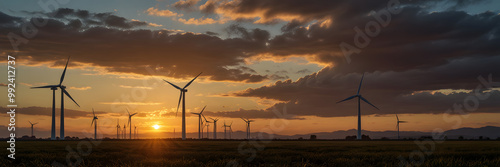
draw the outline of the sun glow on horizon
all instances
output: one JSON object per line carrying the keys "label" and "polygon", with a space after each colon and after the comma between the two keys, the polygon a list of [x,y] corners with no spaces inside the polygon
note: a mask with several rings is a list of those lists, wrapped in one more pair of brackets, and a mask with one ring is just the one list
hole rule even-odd
{"label": "sun glow on horizon", "polygon": [[161,127],[158,125],[153,125],[152,127],[155,129],[159,129]]}

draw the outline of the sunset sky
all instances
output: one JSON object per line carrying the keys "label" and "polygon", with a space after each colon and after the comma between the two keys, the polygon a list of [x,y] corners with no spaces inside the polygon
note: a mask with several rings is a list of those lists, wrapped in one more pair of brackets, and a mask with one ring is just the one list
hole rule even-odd
{"label": "sunset sky", "polygon": [[[475,105],[469,99],[476,96],[474,89],[483,83],[478,78],[500,82],[500,1],[486,0],[437,0],[399,1],[399,13],[391,14],[387,26],[381,26],[376,17],[378,12],[387,11],[389,0],[363,0],[317,1],[295,0],[284,1],[272,0],[201,0],[89,1],[71,0],[48,12],[35,1],[0,1],[0,68],[7,69],[6,55],[16,55],[16,94],[18,107],[17,128],[30,128],[28,121],[40,123],[34,127],[39,131],[38,137],[50,137],[52,93],[49,89],[29,89],[33,87],[58,83],[67,58],[71,56],[64,84],[71,95],[82,107],[76,106],[69,98],[65,99],[66,135],[84,137],[83,132],[91,132],[92,108],[96,110],[99,121],[99,132],[113,137],[116,133],[116,120],[123,126],[127,119],[126,110],[139,113],[132,121],[146,137],[166,137],[163,132],[172,132],[175,128],[180,137],[181,113],[175,117],[179,91],[166,83],[164,79],[182,87],[199,73],[204,72],[188,89],[186,99],[187,133],[198,132],[197,116],[189,112],[198,112],[206,105],[205,117],[219,118],[218,127],[225,122],[233,122],[233,131],[245,131],[245,124],[239,117],[253,119],[252,132],[267,129],[275,123],[285,127],[272,133],[287,135],[355,129],[357,125],[357,102],[353,100],[338,104],[336,102],[356,94],[361,75],[365,73],[361,94],[381,110],[377,110],[364,103],[361,105],[363,130],[377,131],[396,130],[396,114],[407,123],[401,125],[401,131],[431,131],[437,128],[446,130],[462,127],[500,126],[500,88],[478,91],[490,96],[477,100],[477,109],[463,110],[467,115],[445,115],[446,111],[457,105]],[[370,42],[347,60],[341,47],[342,42],[355,46],[358,26],[363,32],[370,23],[378,24],[381,32],[369,38]],[[19,47],[19,52],[14,53],[7,34],[11,32],[23,36],[22,28],[25,23],[41,20],[47,20],[46,26],[36,27],[35,35]],[[56,131],[59,136],[59,118],[60,92],[56,91]],[[5,71],[0,74],[2,90],[6,92],[7,75]],[[1,96],[2,111],[6,111],[7,97]],[[8,115],[0,115],[3,127],[8,121]],[[154,129],[152,125],[159,125],[160,129]]]}

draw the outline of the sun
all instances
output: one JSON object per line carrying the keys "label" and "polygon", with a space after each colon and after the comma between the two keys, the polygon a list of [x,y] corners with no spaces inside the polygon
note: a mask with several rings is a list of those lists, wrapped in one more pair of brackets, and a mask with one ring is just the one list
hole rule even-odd
{"label": "sun", "polygon": [[152,127],[155,129],[159,129],[161,127],[158,125],[153,125]]}

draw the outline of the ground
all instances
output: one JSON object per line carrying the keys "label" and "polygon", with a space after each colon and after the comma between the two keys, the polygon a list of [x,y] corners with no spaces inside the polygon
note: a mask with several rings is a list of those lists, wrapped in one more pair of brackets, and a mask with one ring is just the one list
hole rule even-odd
{"label": "ground", "polygon": [[[426,166],[448,166],[452,167],[467,166],[500,166],[500,141],[445,141],[438,143],[431,141],[416,142],[412,141],[194,141],[158,140],[135,140],[131,141],[121,140],[93,141],[84,140],[80,141],[16,141],[16,160],[13,161],[7,158],[7,151],[3,151],[0,166],[54,166],[75,164],[79,166],[397,166],[408,164]],[[1,142],[0,147],[7,148],[7,142]],[[415,162],[409,158],[410,154],[414,157]]]}

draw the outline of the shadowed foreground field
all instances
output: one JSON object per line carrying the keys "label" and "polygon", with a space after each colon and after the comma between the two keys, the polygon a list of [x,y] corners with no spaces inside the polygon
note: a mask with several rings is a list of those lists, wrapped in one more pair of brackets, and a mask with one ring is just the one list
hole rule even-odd
{"label": "shadowed foreground field", "polygon": [[[112,141],[17,141],[16,146],[16,160],[12,161],[6,158],[7,151],[2,151],[1,166],[50,166],[58,163],[69,167],[67,156],[70,157],[69,162],[74,163],[78,161],[77,156],[81,158],[77,166],[401,166],[401,158],[410,162],[408,156],[412,153],[419,162],[423,162],[421,166],[500,166],[500,141],[446,141],[441,144],[435,144],[435,151],[423,153],[422,150],[433,150],[433,145],[426,144],[422,149],[413,141],[183,141],[161,140]],[[8,147],[4,140],[0,145],[3,149]],[[423,155],[425,159],[418,159],[419,155]],[[71,153],[66,150],[75,151]]]}

